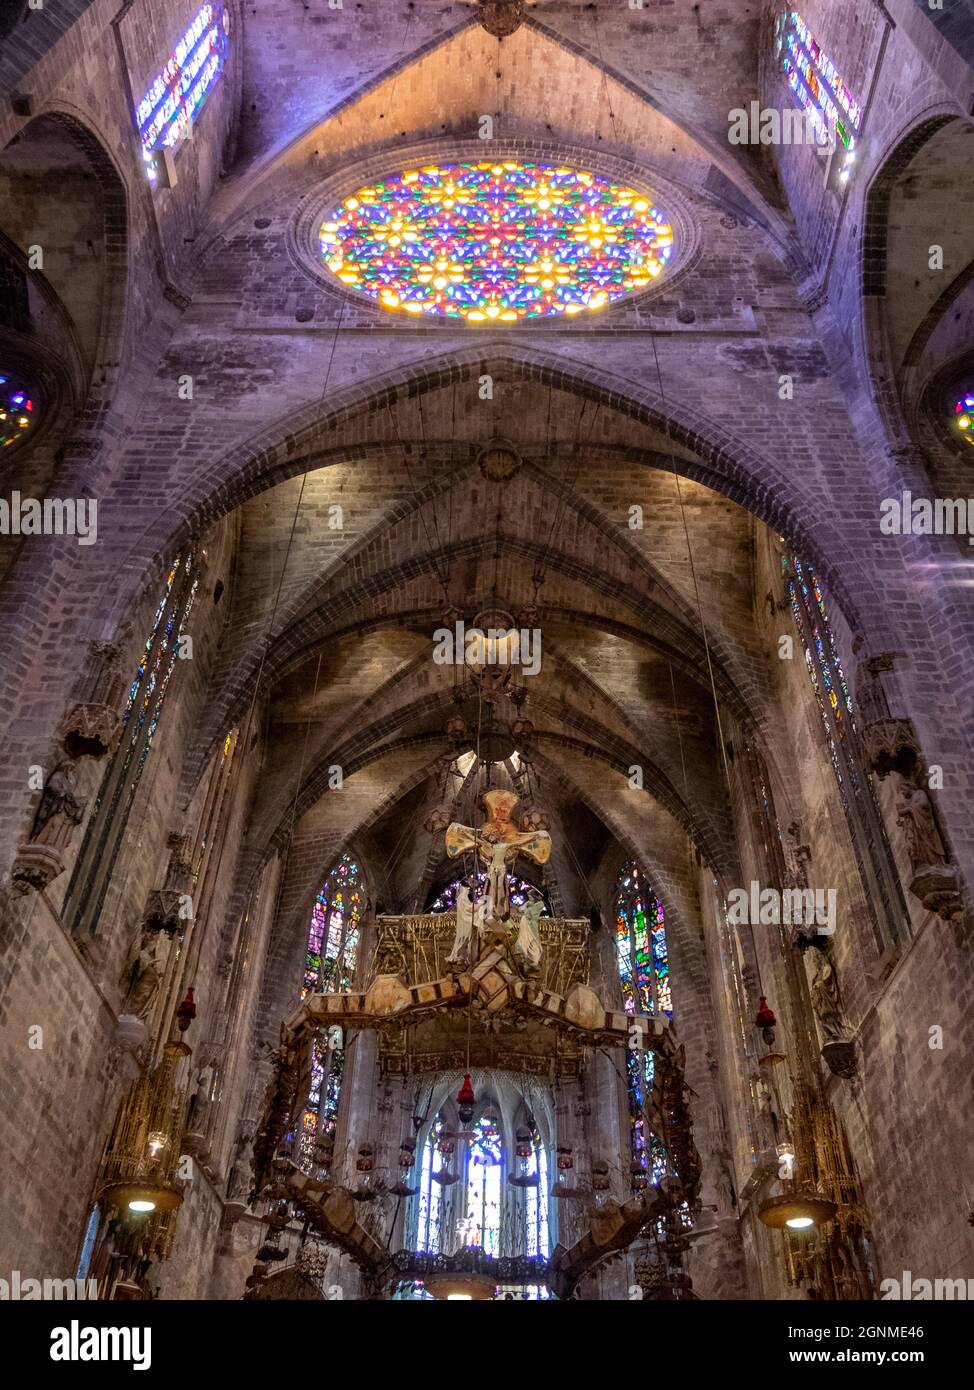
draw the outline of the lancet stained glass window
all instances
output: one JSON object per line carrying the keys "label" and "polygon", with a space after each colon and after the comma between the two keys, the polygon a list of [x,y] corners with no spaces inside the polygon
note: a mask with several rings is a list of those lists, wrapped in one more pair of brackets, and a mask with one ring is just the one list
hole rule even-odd
{"label": "lancet stained glass window", "polygon": [[956,403],[955,410],[955,420],[957,428],[965,440],[974,447],[974,391],[964,393]]}
{"label": "lancet stained glass window", "polygon": [[[351,988],[355,967],[364,897],[360,868],[348,853],[344,853],[331,871],[316,898],[309,928],[301,998],[312,992],[340,992]],[[338,1112],[345,1061],[344,1034],[336,1027],[315,1042],[312,1052],[310,1091],[302,1122],[299,1161],[306,1170],[311,1164],[318,1133],[334,1122]]]}
{"label": "lancet stained glass window", "polygon": [[[464,879],[456,879],[441,890],[430,903],[426,910],[431,913],[442,913],[454,911],[456,906],[456,894],[464,883]],[[528,900],[528,892],[536,885],[508,873],[507,880],[510,900],[513,907],[522,908]],[[483,870],[477,872],[478,896],[483,896],[486,892],[487,875]],[[545,896],[541,917],[551,916],[548,901]]]}
{"label": "lancet stained glass window", "polygon": [[[649,890],[637,865],[631,861],[620,871],[615,899],[617,960],[625,1008],[628,1013],[673,1016],[668,954],[662,904]],[[648,1155],[644,1115],[644,1099],[654,1077],[654,1053],[628,1049],[626,1053],[631,1152],[634,1183],[639,1181],[639,1173],[652,1171],[654,1182],[663,1172],[663,1151],[657,1140],[652,1139]]]}
{"label": "lancet stained glass window", "polygon": [[191,125],[223,70],[228,51],[229,14],[221,0],[201,6],[162,69],[154,78],[136,110],[136,119],[149,178],[155,180],[158,176],[155,152],[162,148],[172,148],[188,134]]}
{"label": "lancet stained glass window", "polygon": [[369,297],[384,308],[411,314],[461,318],[474,324],[507,323],[544,316],[577,314],[602,309],[626,294],[649,285],[662,274],[673,248],[673,231],[667,217],[647,195],[591,172],[537,163],[483,161],[406,170],[362,188],[343,200],[323,221],[319,243],[327,267],[344,285]]}
{"label": "lancet stained glass window", "polygon": [[501,1201],[503,1174],[504,1145],[498,1121],[491,1115],[479,1118],[473,1127],[467,1153],[466,1210],[459,1226],[462,1245],[482,1248],[487,1255],[496,1256],[500,1254],[501,1222]]}
{"label": "lancet stained glass window", "polygon": [[[786,589],[823,725],[827,746],[860,875],[866,889],[865,900],[877,947],[884,950],[888,938],[894,939],[903,934],[909,919],[871,780],[860,773],[861,763],[852,700],[828,612],[824,588],[814,571],[797,556],[784,554],[781,559]],[[875,910],[875,901],[883,904],[882,918]]]}
{"label": "lancet stained glass window", "polygon": [[63,919],[75,930],[94,929],[121,844],[123,833],[159,722],[194,607],[199,581],[195,552],[191,550],[176,559],[170,567],[130,688],[121,719],[122,734],[96,797],[85,838],[62,908]]}
{"label": "lancet stained glass window", "polygon": [[775,27],[776,52],[781,61],[788,82],[800,105],[807,113],[824,140],[834,143],[836,135],[847,150],[852,150],[862,123],[863,109],[839,74],[831,58],[824,52],[796,10],[786,10],[777,16]]}
{"label": "lancet stained glass window", "polygon": [[34,420],[34,401],[30,391],[26,384],[9,373],[0,373],[0,448],[8,448],[25,437]]}

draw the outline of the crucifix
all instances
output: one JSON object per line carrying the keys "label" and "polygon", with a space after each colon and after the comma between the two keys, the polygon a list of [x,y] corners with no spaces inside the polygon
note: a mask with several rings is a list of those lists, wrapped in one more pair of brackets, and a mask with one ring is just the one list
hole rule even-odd
{"label": "crucifix", "polygon": [[487,869],[487,919],[502,923],[510,918],[510,901],[507,880],[508,869],[522,853],[538,864],[544,864],[550,856],[552,844],[550,835],[545,831],[519,832],[510,815],[519,798],[513,792],[494,790],[484,793],[483,800],[489,818],[478,829],[453,822],[447,829],[445,837],[447,853],[450,858],[456,858],[466,850],[476,848]]}

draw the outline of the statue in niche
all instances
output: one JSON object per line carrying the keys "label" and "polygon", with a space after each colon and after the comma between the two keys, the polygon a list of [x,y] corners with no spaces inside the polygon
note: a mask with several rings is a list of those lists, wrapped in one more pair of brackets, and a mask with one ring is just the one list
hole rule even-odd
{"label": "statue in niche", "polygon": [[66,761],[53,769],[44,786],[29,840],[34,843],[64,847],[73,829],[82,821],[86,804],[77,794],[75,764]]}
{"label": "statue in niche", "polygon": [[826,1040],[835,1040],[846,1036],[841,1007],[836,972],[828,954],[822,952],[811,986],[811,996],[813,1008]]}
{"label": "statue in niche", "polygon": [[895,774],[898,782],[896,798],[897,823],[902,829],[913,873],[918,873],[929,866],[946,864],[948,860],[927,792],[899,774]]}
{"label": "statue in niche", "polygon": [[227,1183],[226,1195],[228,1201],[245,1201],[249,1183],[253,1137],[245,1130],[238,1133]]}
{"label": "statue in niche", "polygon": [[211,1103],[211,1096],[218,1069],[214,1060],[210,1058],[199,1070],[196,1076],[196,1084],[188,1108],[185,1128],[187,1132],[202,1132]]}
{"label": "statue in niche", "polygon": [[446,960],[448,964],[463,965],[476,958],[487,906],[486,899],[481,896],[474,902],[472,894],[476,881],[471,879],[458,889],[456,896],[456,927],[454,939],[450,953]]}
{"label": "statue in niche", "polygon": [[163,933],[142,927],[133,946],[120,983],[126,991],[122,1007],[120,1012],[144,1020],[148,1017],[161,986],[168,955],[169,938]]}
{"label": "statue in niche", "polygon": [[842,1007],[838,978],[830,949],[821,952],[810,990],[812,1006],[823,1035],[821,1055],[834,1075],[850,1079],[855,1075],[856,1067],[855,1043],[847,1026]]}
{"label": "statue in niche", "polygon": [[521,909],[518,921],[518,932],[514,947],[514,956],[526,974],[535,975],[539,973],[542,959],[542,950],[539,926],[539,919],[544,909],[543,895],[535,888],[531,888],[528,893],[528,900]]}

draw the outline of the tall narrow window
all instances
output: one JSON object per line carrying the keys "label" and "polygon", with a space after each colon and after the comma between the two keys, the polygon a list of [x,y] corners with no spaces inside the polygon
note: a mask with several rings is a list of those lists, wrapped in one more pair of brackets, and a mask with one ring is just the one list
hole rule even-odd
{"label": "tall narrow window", "polygon": [[135,111],[148,176],[154,180],[158,178],[157,150],[172,149],[190,134],[193,122],[222,72],[227,57],[230,22],[228,11],[221,0],[213,0],[202,5],[170,55],[164,67],[157,73]]}
{"label": "tall narrow window", "polygon": [[536,1126],[533,1122],[530,1127],[532,1152],[529,1168],[530,1175],[537,1178],[537,1185],[526,1187],[526,1255],[547,1258],[550,1253],[549,1202],[549,1169],[547,1151]]}
{"label": "tall narrow window", "polygon": [[122,734],[95,800],[83,844],[66,894],[62,916],[69,929],[79,932],[95,930],[142,774],[156,732],[179,653],[181,639],[185,638],[198,587],[195,554],[191,551],[175,561],[169,571],[150,632],[146,640],[122,716]]}
{"label": "tall narrow window", "polygon": [[[364,904],[364,890],[359,865],[345,852],[329,874],[317,896],[310,923],[301,993],[302,999],[310,992],[341,992],[350,989],[355,970],[361,918]],[[317,1135],[334,1124],[338,1112],[345,1062],[344,1033],[339,1027],[333,1027],[326,1038],[316,1041],[312,1052],[311,1087],[303,1118],[299,1154],[300,1165],[306,1169],[311,1165]]]}
{"label": "tall narrow window", "polygon": [[785,10],[777,17],[775,25],[776,52],[781,62],[789,85],[802,109],[806,111],[822,138],[834,144],[837,138],[850,151],[862,124],[863,109],[839,74],[832,60],[822,49],[796,10]]}
{"label": "tall narrow window", "polygon": [[444,1126],[443,1120],[438,1120],[432,1125],[423,1149],[418,1204],[418,1218],[416,1238],[416,1249],[421,1252],[439,1253],[441,1249],[441,1224],[443,1204],[443,1190],[435,1175],[441,1171],[442,1157],[439,1147]]}
{"label": "tall narrow window", "polygon": [[[825,591],[816,574],[794,555],[781,557],[786,589],[823,725],[826,744],[849,829],[852,846],[863,885],[865,903],[878,949],[886,949],[889,932],[894,940],[908,931],[908,914],[870,778],[863,776],[852,701],[828,612]],[[875,909],[876,899],[883,903],[882,923]]]}
{"label": "tall narrow window", "polygon": [[504,1144],[499,1123],[494,1115],[486,1114],[476,1121],[468,1142],[465,1211],[459,1226],[462,1245],[479,1247],[492,1257],[501,1254],[501,1196],[503,1189]]}
{"label": "tall narrow window", "polygon": [[[631,861],[623,867],[618,879],[615,900],[617,960],[626,1012],[635,1015],[672,1015],[669,965],[662,905],[649,890],[637,865]],[[651,1135],[648,1147],[644,1114],[644,1100],[654,1076],[654,1056],[652,1052],[626,1049],[632,1175],[634,1188],[642,1186],[650,1175],[655,1182],[663,1171],[663,1150],[657,1139]]]}

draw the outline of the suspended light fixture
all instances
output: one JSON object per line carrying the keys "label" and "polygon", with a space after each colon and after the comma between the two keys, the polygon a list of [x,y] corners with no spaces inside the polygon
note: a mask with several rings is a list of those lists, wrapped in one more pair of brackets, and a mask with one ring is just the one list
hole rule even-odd
{"label": "suspended light fixture", "polygon": [[777,1025],[777,1020],[775,1014],[768,1004],[766,997],[762,995],[759,999],[759,1006],[754,1021],[754,1026],[760,1030],[763,1040],[769,1047],[773,1045],[775,1038],[774,1030]]}
{"label": "suspended light fixture", "polygon": [[758,1216],[764,1224],[775,1229],[788,1229],[796,1231],[807,1229],[833,1221],[837,1209],[835,1203],[821,1193],[793,1193],[767,1199],[759,1206]]}
{"label": "suspended light fixture", "polygon": [[476,1100],[469,1073],[465,1075],[456,1099],[458,1114],[463,1125],[467,1127],[473,1118]]}

